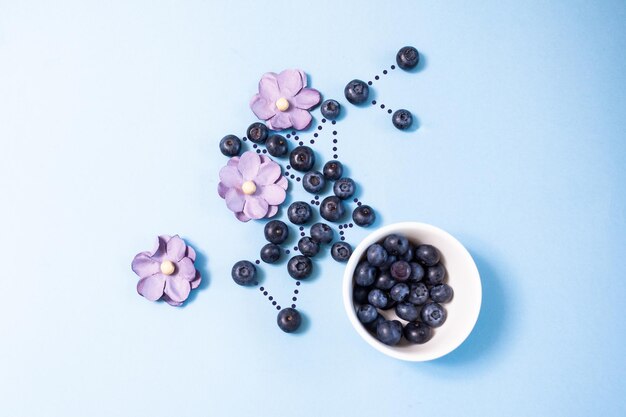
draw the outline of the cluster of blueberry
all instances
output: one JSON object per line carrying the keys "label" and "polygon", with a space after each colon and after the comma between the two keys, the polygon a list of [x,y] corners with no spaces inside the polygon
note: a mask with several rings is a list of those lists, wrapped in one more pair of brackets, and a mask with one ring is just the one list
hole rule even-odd
{"label": "cluster of blueberry", "polygon": [[[432,337],[432,328],[440,327],[446,321],[447,311],[439,304],[449,302],[453,296],[453,289],[444,282],[446,274],[445,268],[440,262],[440,253],[434,246],[425,244],[413,246],[405,236],[393,234],[386,237],[382,242],[371,245],[366,252],[365,258],[355,267],[353,297],[357,306],[357,317],[366,328],[373,333],[378,340],[388,345],[397,345],[403,337],[409,342],[419,344],[427,342]],[[399,320],[387,320],[379,311],[390,310],[394,307],[397,317],[408,322],[403,326]]]}

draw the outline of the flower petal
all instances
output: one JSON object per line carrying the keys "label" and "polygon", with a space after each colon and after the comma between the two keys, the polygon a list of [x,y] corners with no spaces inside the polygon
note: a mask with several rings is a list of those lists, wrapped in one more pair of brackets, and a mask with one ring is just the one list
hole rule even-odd
{"label": "flower petal", "polygon": [[261,164],[257,175],[253,181],[258,185],[263,185],[272,184],[276,182],[281,175],[281,170],[280,166],[276,163],[272,161],[268,161],[268,162]]}
{"label": "flower petal", "polygon": [[236,214],[235,212],[235,216],[239,221],[243,222],[247,222],[251,220],[251,219],[242,212],[237,212]]}
{"label": "flower petal", "polygon": [[162,298],[162,300],[169,304],[169,305],[177,307],[182,305],[184,303],[180,302],[177,302],[173,301],[170,297],[165,294],[164,294]]}
{"label": "flower petal", "polygon": [[279,186],[274,184],[269,184],[271,185],[262,186],[259,194],[258,195],[266,201],[270,205],[275,206],[279,205],[285,201],[286,195],[286,191]]}
{"label": "flower petal", "polygon": [[308,111],[297,108],[294,108],[288,113],[293,127],[297,130],[301,130],[307,128],[311,122],[312,117]]}
{"label": "flower petal", "polygon": [[269,206],[267,202],[264,199],[257,196],[247,196],[245,204],[243,209],[243,213],[248,217],[252,219],[260,219],[266,216]]}
{"label": "flower petal", "polygon": [[286,190],[287,190],[288,186],[288,181],[286,177],[282,176],[276,181],[276,183],[275,184]]}
{"label": "flower petal", "polygon": [[307,110],[313,107],[319,103],[321,99],[320,93],[317,90],[308,88],[303,88],[292,100],[293,103],[297,108]]}
{"label": "flower petal", "polygon": [[196,289],[200,284],[202,280],[201,275],[199,271],[196,271],[196,274],[194,279],[190,282],[191,286],[192,289]]}
{"label": "flower petal", "polygon": [[270,218],[274,216],[278,211],[278,206],[270,206],[267,213],[266,218]]}
{"label": "flower petal", "polygon": [[270,102],[266,99],[262,97],[258,94],[252,97],[250,104],[251,109],[253,112],[259,119],[266,120],[270,118],[276,114],[277,110],[274,102]]}
{"label": "flower petal", "polygon": [[218,194],[221,198],[225,199],[225,195],[229,188],[226,186],[221,182],[219,182],[217,188]]}
{"label": "flower petal", "polygon": [[170,259],[176,262],[180,261],[185,255],[187,246],[183,240],[177,235],[172,237],[172,238],[167,244],[167,254]]}
{"label": "flower petal", "polygon": [[242,192],[237,189],[232,188],[228,190],[225,196],[226,206],[227,204],[228,209],[234,212],[241,212],[243,209],[245,201],[245,196]]}
{"label": "flower petal", "polygon": [[226,187],[231,188],[236,187],[240,187],[243,182],[243,178],[241,174],[237,168],[232,166],[227,165],[220,170],[219,175],[222,184]]}
{"label": "flower petal", "polygon": [[157,301],[163,295],[165,283],[165,276],[160,273],[144,278],[139,281],[137,285],[137,292],[144,297],[151,301]]}
{"label": "flower petal", "polygon": [[133,260],[131,266],[132,270],[141,278],[145,278],[160,272],[160,262],[156,261],[150,256],[149,252],[142,252],[137,254]]}
{"label": "flower petal", "polygon": [[188,245],[187,247],[187,251],[186,256],[190,258],[194,263],[196,259],[196,253],[194,249],[190,246]]}
{"label": "flower petal", "polygon": [[149,254],[154,260],[160,263],[163,259],[166,252],[166,243],[172,238],[168,235],[161,235],[156,238],[155,244],[152,250]]}
{"label": "flower petal", "polygon": [[169,276],[165,284],[164,292],[171,300],[177,303],[181,303],[185,301],[188,297],[191,290],[191,286],[189,281],[179,276]]}
{"label": "flower petal", "polygon": [[[270,130],[275,130],[277,131],[287,129],[292,127],[292,123],[288,113],[284,112],[278,112],[277,114],[267,121],[267,125]],[[298,108],[293,110],[299,110]]]}
{"label": "flower petal", "polygon": [[281,97],[290,98],[295,96],[306,84],[306,76],[303,71],[294,69],[289,69],[281,72],[276,78],[277,79]]}
{"label": "flower petal", "polygon": [[238,165],[240,157],[238,156],[233,156],[235,157],[231,157],[227,163],[227,166],[232,166],[236,168]]}
{"label": "flower petal", "polygon": [[276,74],[272,72],[264,74],[259,82],[259,95],[263,98],[270,103],[274,103],[280,96],[280,91],[278,82]]}
{"label": "flower petal", "polygon": [[244,181],[253,180],[257,174],[259,170],[261,163],[259,155],[252,151],[248,151],[243,153],[239,160],[238,169],[242,176]]}
{"label": "flower petal", "polygon": [[178,269],[177,275],[190,281],[194,279],[196,274],[196,270],[193,261],[188,257],[183,257],[177,264],[177,271]]}

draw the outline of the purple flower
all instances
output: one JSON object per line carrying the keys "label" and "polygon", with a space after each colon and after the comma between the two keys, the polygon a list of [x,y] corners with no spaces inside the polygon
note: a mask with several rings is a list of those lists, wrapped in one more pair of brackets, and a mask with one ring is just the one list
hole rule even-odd
{"label": "purple flower", "polygon": [[226,202],[227,207],[234,212],[237,219],[244,222],[254,219],[268,218],[273,216],[277,213],[279,205],[285,201],[288,182],[282,175],[280,165],[263,155],[259,155],[252,151],[244,152],[240,157],[234,157],[230,159],[226,166],[221,169],[219,175],[221,180],[218,186],[218,193]]}
{"label": "purple flower", "polygon": [[196,253],[192,247],[187,245],[178,235],[172,236],[163,235],[158,237],[155,247],[152,251],[141,252],[134,257],[131,268],[141,278],[137,285],[138,293],[149,300],[154,301],[162,299],[172,306],[180,306],[189,296],[191,289],[197,288],[201,281],[201,273],[195,269],[194,263],[196,258]]}
{"label": "purple flower", "polygon": [[305,129],[311,122],[312,118],[308,110],[320,103],[320,94],[316,89],[307,88],[307,75],[301,70],[283,70],[280,74],[270,72],[263,75],[259,83],[259,93],[253,96],[250,102],[250,107],[258,118],[267,121],[267,126],[272,130],[281,130],[293,127],[297,130]]}

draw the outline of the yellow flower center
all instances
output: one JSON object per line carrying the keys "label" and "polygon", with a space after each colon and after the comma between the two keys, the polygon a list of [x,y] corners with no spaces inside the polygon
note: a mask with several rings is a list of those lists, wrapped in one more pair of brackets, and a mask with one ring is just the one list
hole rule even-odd
{"label": "yellow flower center", "polygon": [[161,272],[165,275],[171,275],[175,272],[175,267],[174,263],[168,260],[166,260],[161,263],[160,268]]}
{"label": "yellow flower center", "polygon": [[286,111],[289,107],[289,103],[287,99],[283,97],[282,97],[278,99],[275,104],[278,110],[282,112]]}
{"label": "yellow flower center", "polygon": [[251,195],[255,193],[257,188],[255,183],[252,181],[247,181],[242,184],[242,189],[243,193],[247,195]]}

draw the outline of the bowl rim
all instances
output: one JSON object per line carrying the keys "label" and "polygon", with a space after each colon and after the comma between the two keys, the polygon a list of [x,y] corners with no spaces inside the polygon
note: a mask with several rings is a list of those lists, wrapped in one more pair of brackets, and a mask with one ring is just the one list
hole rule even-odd
{"label": "bowl rim", "polygon": [[[467,338],[474,328],[480,314],[482,302],[482,286],[479,272],[474,260],[468,250],[454,236],[442,229],[426,223],[416,222],[398,222],[381,227],[373,231],[362,240],[354,250],[344,270],[343,283],[343,301],[345,310],[351,325],[366,342],[377,350],[387,355],[404,361],[419,362],[433,360],[444,356],[458,348]],[[451,243],[459,253],[470,261],[471,269],[469,276],[476,281],[477,289],[477,305],[474,309],[475,314],[470,318],[471,324],[465,334],[461,334],[444,348],[433,351],[414,352],[404,351],[392,346],[385,345],[370,334],[358,319],[352,302],[353,286],[353,276],[356,266],[361,259],[365,251],[370,245],[379,241],[384,237],[393,233],[402,233],[408,230],[422,232],[426,231],[441,235]]]}

